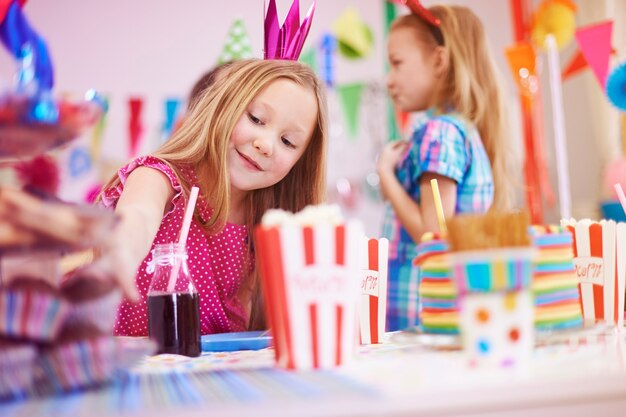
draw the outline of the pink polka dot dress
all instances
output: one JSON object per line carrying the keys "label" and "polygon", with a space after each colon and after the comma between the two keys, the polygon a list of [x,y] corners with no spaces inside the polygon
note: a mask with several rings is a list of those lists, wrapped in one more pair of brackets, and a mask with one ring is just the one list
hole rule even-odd
{"label": "pink polka dot dress", "polygon": [[[219,234],[211,235],[207,234],[194,218],[191,224],[187,240],[188,266],[199,296],[201,329],[202,334],[243,331],[247,327],[247,317],[244,309],[237,296],[242,280],[249,268],[244,256],[247,244],[247,231],[245,226],[227,223],[225,227]],[[176,192],[172,200],[172,208],[164,217],[152,245],[153,250],[156,244],[175,242],[177,238],[182,224],[186,201],[181,191],[181,187],[174,173],[162,160],[149,156],[137,158],[117,172],[121,181],[118,186],[105,190],[103,194],[103,204],[107,207],[115,207],[123,189],[126,178],[137,166],[144,166],[156,169],[166,174]],[[140,301],[133,305],[125,300],[119,305],[114,332],[116,335],[137,336],[147,336],[147,294],[152,276],[145,271],[152,256],[150,252],[139,267],[136,279],[136,284],[140,294]],[[198,183],[195,172],[190,169],[183,169],[183,173],[193,186]],[[210,217],[210,209],[199,212],[204,222]],[[204,201],[199,197],[197,207],[204,207]]]}

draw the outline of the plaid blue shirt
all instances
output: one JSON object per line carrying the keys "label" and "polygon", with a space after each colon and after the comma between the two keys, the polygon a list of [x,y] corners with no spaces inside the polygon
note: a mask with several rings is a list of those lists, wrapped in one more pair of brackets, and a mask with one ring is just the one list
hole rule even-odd
{"label": "plaid blue shirt", "polygon": [[[420,204],[420,177],[427,172],[435,173],[453,179],[457,184],[456,213],[485,213],[493,202],[494,187],[490,163],[478,132],[473,125],[455,114],[436,115],[431,111],[427,111],[415,125],[410,146],[405,157],[396,170],[396,176],[407,192],[416,202]],[[390,204],[386,204],[382,235],[388,238],[390,243],[389,250],[388,331],[417,325],[417,291],[418,285],[416,268],[412,266],[412,261],[416,254],[416,244],[398,220]]]}
{"label": "plaid blue shirt", "polygon": [[[493,179],[489,160],[477,130],[468,122],[453,114],[435,115],[432,111],[424,112],[424,117],[416,123],[408,152],[396,170],[396,176],[407,192],[416,202],[420,203],[420,178],[424,172],[434,173],[453,179],[457,184],[456,213],[485,213],[492,204],[494,192]],[[390,205],[387,204],[383,226],[383,235],[391,240],[390,257],[394,257],[394,249],[401,243],[415,244],[396,218]]]}

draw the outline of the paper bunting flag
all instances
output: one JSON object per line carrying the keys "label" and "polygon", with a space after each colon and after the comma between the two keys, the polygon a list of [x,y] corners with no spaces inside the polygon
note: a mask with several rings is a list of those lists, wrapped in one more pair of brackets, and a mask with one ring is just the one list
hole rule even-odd
{"label": "paper bunting flag", "polygon": [[177,98],[170,98],[165,100],[164,104],[165,116],[164,122],[162,127],[161,136],[162,142],[165,142],[171,135],[174,129],[175,124],[177,119],[178,111],[180,106],[181,100]]}
{"label": "paper bunting flag", "polygon": [[365,57],[371,52],[373,43],[373,35],[371,30],[361,19],[356,8],[351,7],[345,10],[341,16],[333,23],[333,32],[338,42],[339,52],[345,57],[349,59],[359,59]]}
{"label": "paper bunting flag", "polygon": [[408,126],[409,120],[409,113],[397,109],[396,112],[396,116],[399,128],[402,133],[405,133]]}
{"label": "paper bunting flag", "polygon": [[[393,104],[390,98],[387,98],[386,109],[387,116],[386,117],[387,121],[388,137],[389,140],[394,140],[402,138],[402,134],[399,127],[396,112]],[[395,4],[388,1],[384,1],[384,27],[385,35],[389,34],[389,29],[392,23],[395,19],[397,15],[397,10]],[[385,61],[386,70],[388,71],[388,63]]]}
{"label": "paper bunting flag", "polygon": [[91,157],[93,161],[98,161],[99,159],[101,145],[104,132],[106,125],[107,114],[108,114],[109,101],[107,97],[101,97],[103,104],[103,110],[97,122],[92,131],[91,141],[90,145],[90,149]]}
{"label": "paper bunting flag", "polygon": [[237,19],[232,25],[229,31],[226,43],[218,59],[218,64],[222,64],[231,61],[250,58],[253,56],[251,48],[251,44],[249,39],[243,22],[241,19]]}
{"label": "paper bunting flag", "polygon": [[355,138],[358,132],[360,103],[362,94],[364,87],[363,83],[354,83],[345,85],[337,86],[337,90],[341,101],[348,132],[351,138]]}
{"label": "paper bunting flag", "polygon": [[[588,68],[588,64],[583,54],[580,50],[577,50],[563,70],[562,73],[562,81],[565,81],[570,78],[584,70]],[[611,55],[615,55],[617,51],[613,48],[611,48]]]}
{"label": "paper bunting flag", "polygon": [[322,37],[320,45],[320,49],[322,53],[322,60],[321,77],[325,82],[327,87],[333,87],[335,83],[335,52],[337,48],[337,42],[333,35],[329,33],[325,33]]}
{"label": "paper bunting flag", "polygon": [[142,121],[141,121],[143,105],[143,99],[138,97],[133,97],[128,100],[129,110],[128,132],[129,148],[129,157],[132,158],[137,155],[138,152],[143,131]]}
{"label": "paper bunting flag", "polygon": [[570,60],[563,71],[561,77],[563,82],[564,81],[583,70],[588,66],[587,62],[584,56],[579,49]]}
{"label": "paper bunting flag", "polygon": [[538,88],[536,74],[536,57],[533,46],[526,42],[522,42],[506,48],[505,53],[514,81],[515,81],[520,93],[529,96],[536,94]]}
{"label": "paper bunting flag", "polygon": [[605,85],[609,67],[609,60],[611,52],[611,41],[613,25],[613,20],[604,22],[584,27],[577,30],[575,36],[581,52],[587,62],[594,72],[595,76],[603,89]]}

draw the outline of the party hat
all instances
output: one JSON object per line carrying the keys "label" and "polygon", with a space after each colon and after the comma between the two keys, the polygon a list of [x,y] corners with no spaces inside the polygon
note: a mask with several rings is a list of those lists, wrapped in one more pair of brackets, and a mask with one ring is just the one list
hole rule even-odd
{"label": "party hat", "polygon": [[236,19],[233,23],[229,31],[226,43],[218,59],[218,65],[223,63],[240,59],[245,59],[250,58],[253,56],[251,48],[251,44],[243,22],[241,19]]}
{"label": "party hat", "polygon": [[266,13],[264,25],[265,30],[264,35],[264,59],[276,59],[297,60],[301,51],[309,31],[315,8],[315,0],[311,5],[302,23],[300,23],[299,10],[299,0],[294,0],[282,26],[279,25],[276,5],[275,0],[270,0],[268,8]]}

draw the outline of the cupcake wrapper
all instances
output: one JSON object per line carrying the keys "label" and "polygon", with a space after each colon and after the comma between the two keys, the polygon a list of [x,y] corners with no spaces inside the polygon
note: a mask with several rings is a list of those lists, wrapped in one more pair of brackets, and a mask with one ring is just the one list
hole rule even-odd
{"label": "cupcake wrapper", "polygon": [[13,338],[25,339],[45,342],[53,340],[57,335],[69,312],[69,305],[61,299],[44,293],[25,291],[5,291],[0,293],[0,334]]}
{"label": "cupcake wrapper", "polygon": [[71,305],[69,315],[66,324],[70,326],[80,324],[91,324],[95,326],[101,331],[108,334],[111,333],[115,324],[117,308],[122,298],[120,291],[116,290],[111,292],[103,297],[97,299]]}
{"label": "cupcake wrapper", "polygon": [[115,370],[116,342],[111,336],[101,336],[99,337],[64,344],[43,352],[39,359],[39,364],[44,376],[42,384],[55,393],[90,387],[106,382],[112,377]]}
{"label": "cupcake wrapper", "polygon": [[32,385],[33,377],[33,365],[36,354],[36,350],[34,346],[28,345],[6,348],[0,348],[0,400],[5,399],[10,399],[25,398]]}

